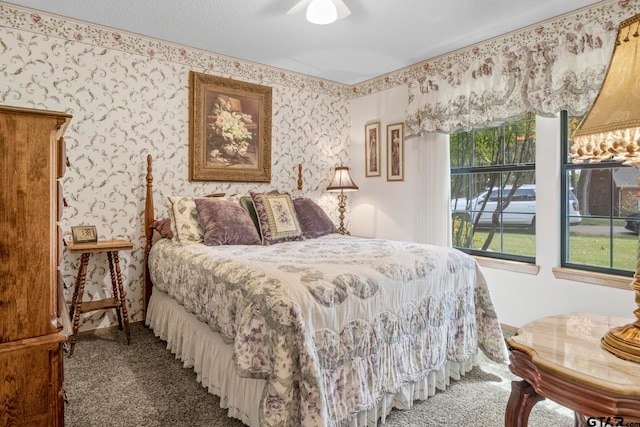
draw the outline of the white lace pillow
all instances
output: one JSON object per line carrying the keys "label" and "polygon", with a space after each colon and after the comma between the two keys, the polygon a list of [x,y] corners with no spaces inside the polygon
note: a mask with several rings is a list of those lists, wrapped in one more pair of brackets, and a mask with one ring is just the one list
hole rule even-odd
{"label": "white lace pillow", "polygon": [[172,239],[173,241],[177,241],[178,237],[177,233],[176,228],[175,218],[173,212],[173,206],[168,197],[166,201],[168,217],[170,221],[170,228],[172,235]]}
{"label": "white lace pillow", "polygon": [[[168,196],[169,203],[170,217],[172,221],[172,230],[174,233],[174,240],[182,243],[195,242],[204,242],[204,234],[199,222],[195,201],[195,197],[177,196]],[[174,216],[171,218],[171,213]]]}

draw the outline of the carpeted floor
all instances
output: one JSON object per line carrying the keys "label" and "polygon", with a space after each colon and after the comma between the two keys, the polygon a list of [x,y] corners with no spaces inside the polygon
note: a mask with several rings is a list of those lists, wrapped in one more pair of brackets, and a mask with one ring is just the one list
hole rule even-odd
{"label": "carpeted floor", "polygon": [[[72,427],[109,426],[129,427],[152,426],[192,426],[235,427],[244,425],[238,421],[227,417],[226,410],[219,408],[219,399],[209,393],[197,382],[193,370],[183,368],[181,363],[149,329],[140,325],[132,327],[131,345],[127,346],[124,332],[116,330],[100,334],[78,337],[72,358],[66,354],[64,359],[65,390],[68,402],[65,407],[65,424]],[[392,411],[385,425],[392,427],[468,426],[499,427],[504,426],[504,412],[510,392],[510,383],[515,378],[505,365],[500,365],[480,356],[480,363],[460,381],[453,380],[447,390],[416,404],[411,411]],[[573,426],[573,412],[548,401],[537,403],[531,413],[529,425],[533,427],[553,427]]]}

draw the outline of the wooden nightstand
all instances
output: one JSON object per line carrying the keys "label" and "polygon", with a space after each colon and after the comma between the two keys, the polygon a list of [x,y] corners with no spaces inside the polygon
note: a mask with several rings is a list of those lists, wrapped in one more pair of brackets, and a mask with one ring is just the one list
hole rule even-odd
{"label": "wooden nightstand", "polygon": [[[115,308],[120,330],[124,328],[127,338],[127,344],[130,344],[130,334],[125,294],[122,281],[118,251],[133,249],[133,244],[125,240],[103,240],[92,243],[68,243],[67,248],[71,253],[82,253],[78,274],[76,279],[72,303],[70,310],[70,316],[73,320],[73,330],[70,340],[69,356],[72,356],[79,326],[80,314],[100,310]],[[90,255],[99,252],[107,252],[112,286],[113,297],[105,299],[83,302],[83,296],[88,263]]]}

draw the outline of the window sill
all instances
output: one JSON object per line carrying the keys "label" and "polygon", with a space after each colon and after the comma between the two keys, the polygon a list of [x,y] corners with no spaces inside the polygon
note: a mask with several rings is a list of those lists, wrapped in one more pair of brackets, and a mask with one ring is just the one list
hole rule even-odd
{"label": "window sill", "polygon": [[[633,278],[619,276],[567,268],[561,268],[557,267],[552,269],[555,278],[621,289],[632,290],[631,285]],[[501,270],[511,271],[524,274],[537,275],[539,271],[540,267],[536,265],[522,262],[497,259],[477,256],[473,256],[480,266],[490,268]]]}
{"label": "window sill", "polygon": [[480,266],[495,269],[511,271],[524,274],[537,275],[539,271],[539,266],[532,264],[523,262],[506,260],[485,257],[475,256],[474,257]]}
{"label": "window sill", "polygon": [[615,288],[631,290],[631,286],[630,285],[633,280],[633,278],[619,276],[601,273],[558,267],[552,269],[555,278],[574,281]]}

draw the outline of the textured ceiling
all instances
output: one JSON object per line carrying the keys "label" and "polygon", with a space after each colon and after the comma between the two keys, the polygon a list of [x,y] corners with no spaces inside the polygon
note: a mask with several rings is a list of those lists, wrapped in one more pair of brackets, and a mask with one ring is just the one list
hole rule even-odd
{"label": "textured ceiling", "polygon": [[184,45],[346,84],[355,84],[443,54],[598,2],[593,0],[343,0],[353,13],[344,19],[329,25],[316,25],[306,22],[303,12],[293,15],[285,14],[298,0],[13,0],[7,2]]}

